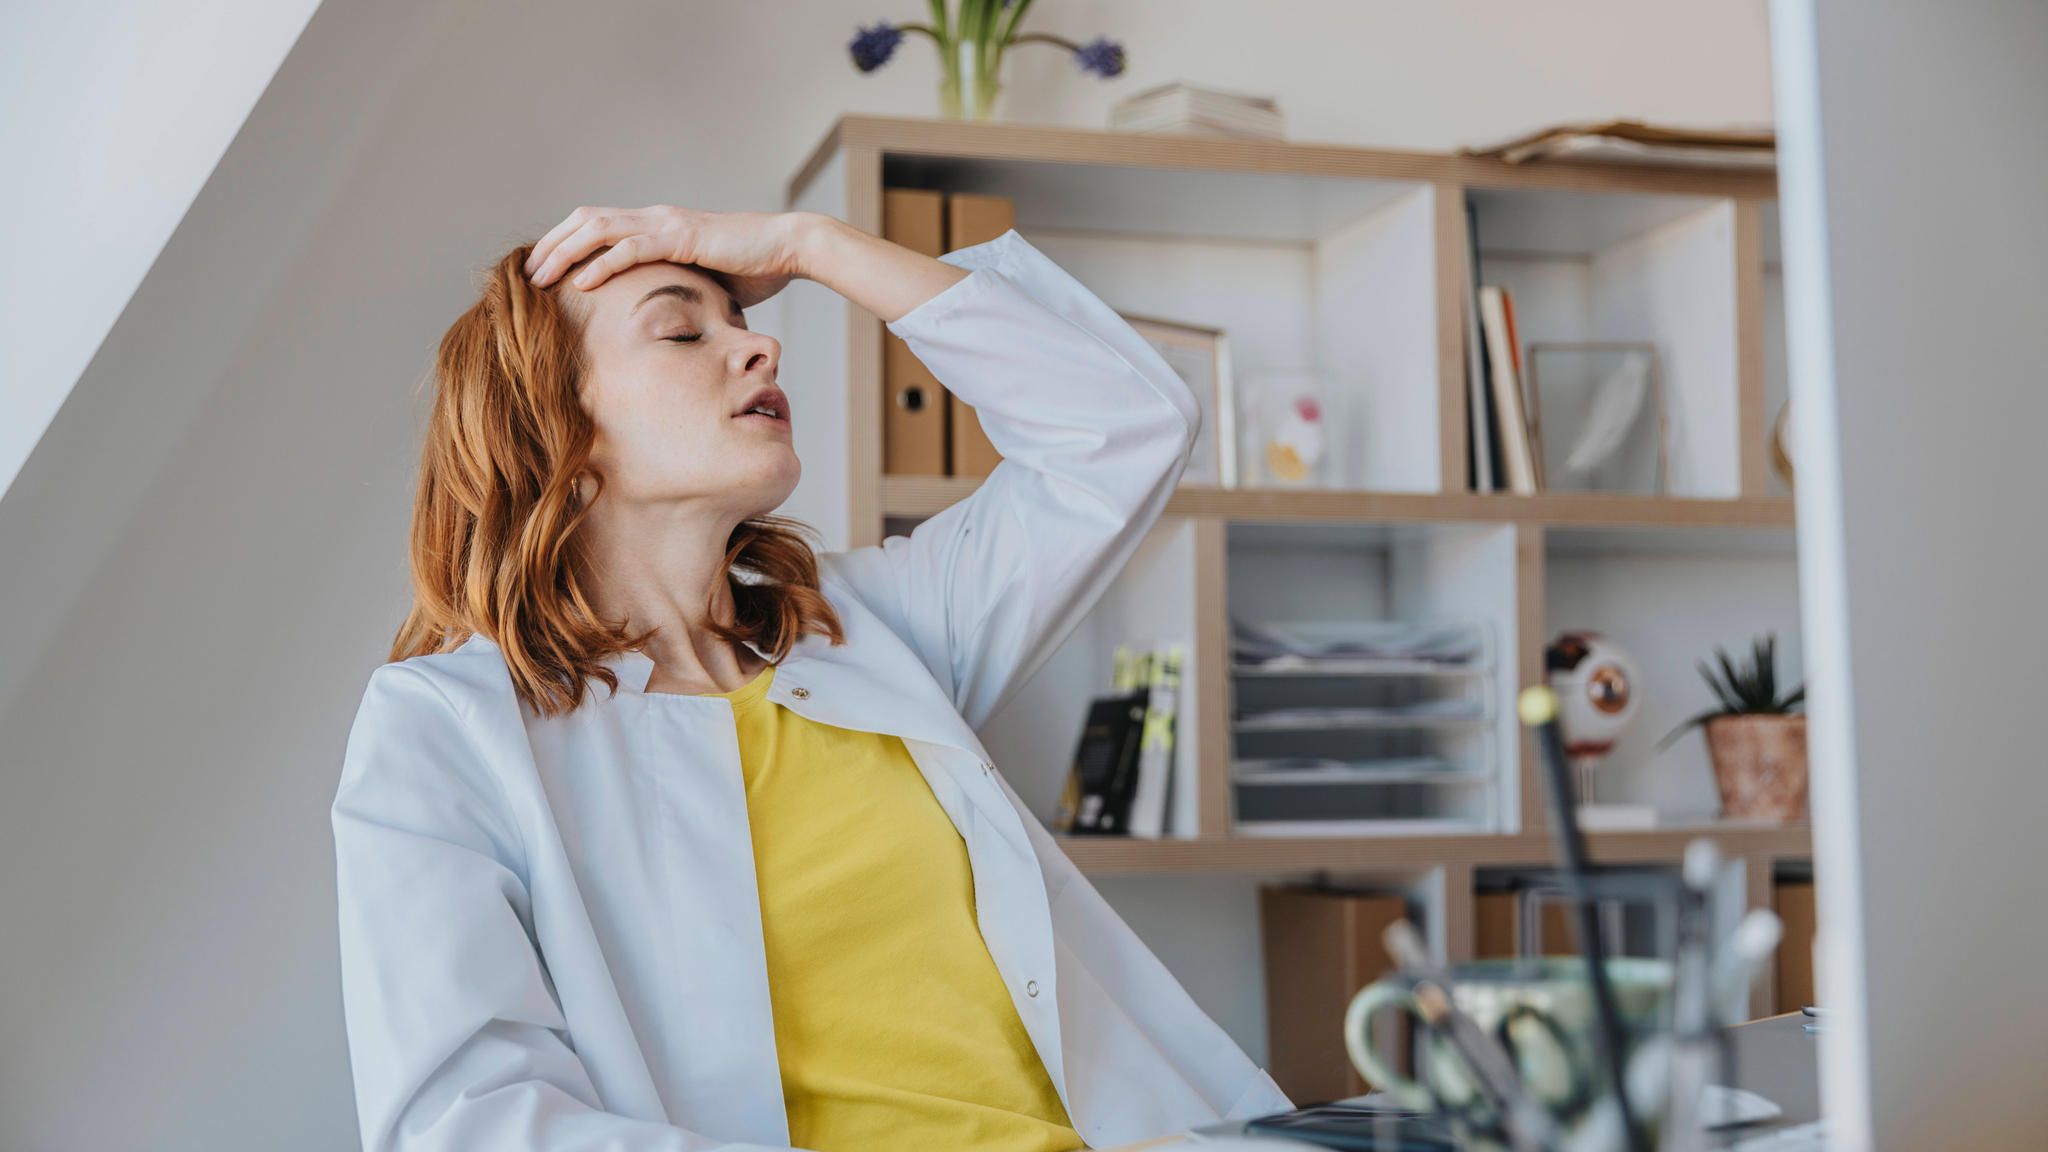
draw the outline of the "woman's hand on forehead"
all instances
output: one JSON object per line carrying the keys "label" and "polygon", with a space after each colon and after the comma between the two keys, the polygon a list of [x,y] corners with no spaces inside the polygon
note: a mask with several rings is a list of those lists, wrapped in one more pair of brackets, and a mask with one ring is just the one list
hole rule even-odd
{"label": "woman's hand on forehead", "polygon": [[583,291],[596,288],[611,276],[642,262],[666,262],[698,266],[720,282],[743,309],[770,297],[803,273],[801,260],[808,213],[698,210],[666,204],[637,209],[579,207],[534,245],[524,268],[536,287],[545,287],[597,249],[607,249],[568,282]]}

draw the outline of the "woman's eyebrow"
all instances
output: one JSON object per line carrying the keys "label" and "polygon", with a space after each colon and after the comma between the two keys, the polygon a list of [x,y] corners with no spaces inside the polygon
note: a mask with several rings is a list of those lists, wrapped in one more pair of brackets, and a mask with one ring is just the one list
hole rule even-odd
{"label": "woman's eyebrow", "polygon": [[[694,286],[676,283],[657,286],[644,295],[629,312],[629,317],[637,312],[644,305],[657,298],[670,297],[677,298],[689,303],[701,305],[705,303],[705,294]],[[728,295],[726,299],[728,306],[728,315],[734,319],[744,319],[744,314],[734,298]]]}

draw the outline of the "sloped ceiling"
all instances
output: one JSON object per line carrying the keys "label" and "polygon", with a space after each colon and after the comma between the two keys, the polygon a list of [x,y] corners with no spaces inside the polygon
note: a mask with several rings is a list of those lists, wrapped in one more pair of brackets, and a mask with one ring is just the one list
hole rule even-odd
{"label": "sloped ceiling", "polygon": [[[390,95],[440,23],[458,9],[455,0],[355,0],[317,12],[201,189],[0,500],[0,702],[10,701],[104,555],[251,334],[342,180],[364,135],[386,113]],[[33,287],[33,277],[10,273],[14,292]],[[92,287],[123,293],[117,276]]]}
{"label": "sloped ceiling", "polygon": [[181,0],[176,5],[137,0],[74,0],[61,4],[0,5],[0,151],[10,175],[0,181],[0,220],[7,221],[9,276],[0,281],[0,494],[11,481],[241,126],[318,5],[317,0]]}

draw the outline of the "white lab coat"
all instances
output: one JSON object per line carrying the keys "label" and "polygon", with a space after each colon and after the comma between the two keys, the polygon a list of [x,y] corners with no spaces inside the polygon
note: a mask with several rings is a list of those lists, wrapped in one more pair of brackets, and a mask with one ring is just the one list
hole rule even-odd
{"label": "white lab coat", "polygon": [[[332,817],[337,857],[342,986],[361,1135],[366,1150],[733,1150],[788,1147],[746,802],[729,701],[643,691],[653,664],[638,650],[615,656],[616,698],[598,681],[573,714],[545,719],[518,703],[499,646],[478,634],[457,649],[385,665],[372,672],[348,740]],[[1014,231],[941,258],[971,272],[889,326],[951,391],[974,407],[1004,460],[971,497],[880,545],[820,556],[822,589],[845,625],[844,646],[806,637],[779,666],[767,699],[822,723],[901,736],[969,851],[980,932],[1080,1136],[1096,1148],[1292,1107],[1277,1085],[1214,1023],[1081,874],[991,763],[974,730],[1042,663],[1102,593],[1161,512],[1185,463],[1201,412],[1168,364],[1104,303]]]}

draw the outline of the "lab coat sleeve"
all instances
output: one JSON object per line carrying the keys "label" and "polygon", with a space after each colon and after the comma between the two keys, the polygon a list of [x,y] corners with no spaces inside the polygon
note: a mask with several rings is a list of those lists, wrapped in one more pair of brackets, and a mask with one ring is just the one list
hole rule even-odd
{"label": "lab coat sleeve", "polygon": [[720,1142],[678,1127],[606,1112],[577,1054],[532,933],[521,841],[496,778],[471,745],[456,707],[428,676],[403,664],[387,664],[373,672],[350,733],[331,817],[336,853],[342,993],[361,1138],[365,1152],[433,1152],[486,1149],[508,1152],[768,1152],[760,1145]]}
{"label": "lab coat sleeve", "polygon": [[954,396],[972,406],[1002,460],[971,496],[920,523],[909,536],[824,558],[827,568],[851,583],[862,599],[914,648],[969,724],[979,728],[1046,659],[1100,597],[1164,509],[1186,464],[1203,415],[1193,393],[1154,348],[1110,307],[1012,229],[998,238],[938,257],[970,273],[887,325]]}

